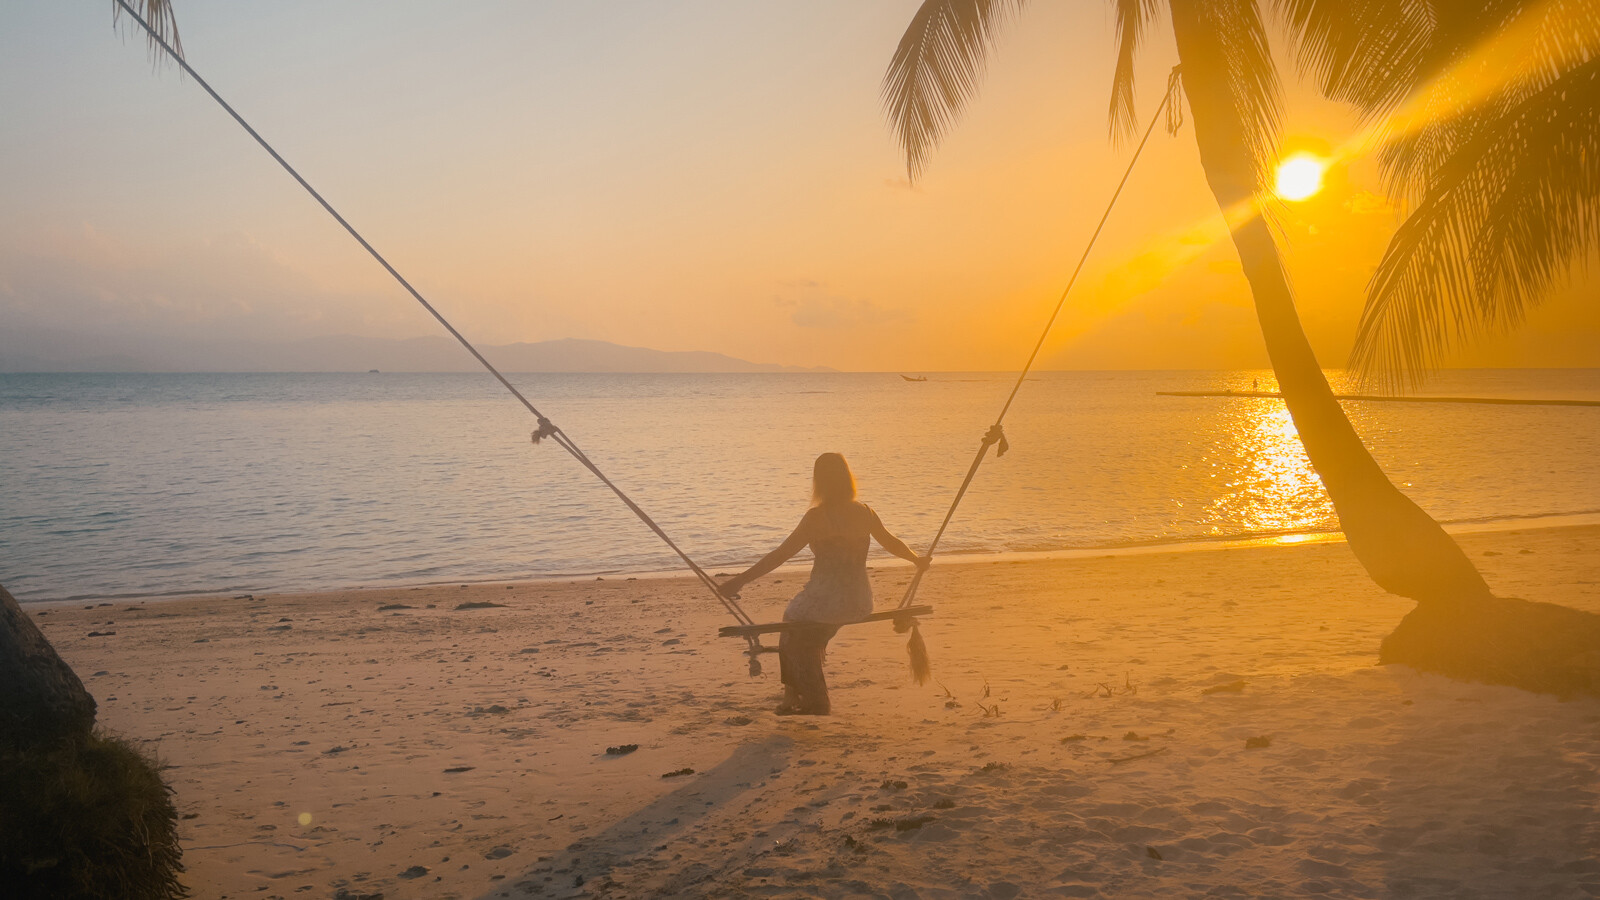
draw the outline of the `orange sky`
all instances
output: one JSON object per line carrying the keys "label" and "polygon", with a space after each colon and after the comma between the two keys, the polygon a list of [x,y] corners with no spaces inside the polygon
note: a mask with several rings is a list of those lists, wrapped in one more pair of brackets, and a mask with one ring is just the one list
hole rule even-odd
{"label": "orange sky", "polygon": [[[177,0],[189,60],[472,339],[489,344],[580,336],[669,350],[709,349],[757,361],[866,370],[1012,369],[1023,360],[1127,159],[1105,136],[1113,34],[1109,10],[1094,4],[1035,4],[1007,31],[981,94],[913,190],[880,111],[878,81],[915,2],[462,4],[443,18],[436,3],[240,4]],[[169,69],[153,75],[141,44],[112,34],[108,4],[34,4],[11,12],[0,53],[0,232],[0,327],[269,339],[343,333],[404,337],[437,333],[437,327],[194,86]],[[1041,361],[1049,368],[1210,368],[1266,365],[1246,288],[1186,130],[1154,139]],[[1399,216],[1384,198],[1370,161],[1359,157],[1333,173],[1322,195],[1280,209],[1287,257],[1311,338],[1326,366],[1343,364],[1369,274]],[[1581,281],[1538,312],[1524,331],[1457,356],[1455,364],[1600,366],[1600,315]],[[1291,88],[1284,144],[1320,150],[1344,143],[1355,126],[1347,112]],[[1169,37],[1158,30],[1141,68],[1140,118],[1152,111],[1172,60]]]}

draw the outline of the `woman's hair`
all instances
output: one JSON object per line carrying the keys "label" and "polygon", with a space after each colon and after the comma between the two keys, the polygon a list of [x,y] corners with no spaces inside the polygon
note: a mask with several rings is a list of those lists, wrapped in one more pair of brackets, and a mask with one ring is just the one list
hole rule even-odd
{"label": "woman's hair", "polygon": [[814,464],[813,479],[813,505],[817,506],[829,503],[847,502],[855,499],[856,493],[855,480],[847,462],[841,454],[829,451],[818,456]]}

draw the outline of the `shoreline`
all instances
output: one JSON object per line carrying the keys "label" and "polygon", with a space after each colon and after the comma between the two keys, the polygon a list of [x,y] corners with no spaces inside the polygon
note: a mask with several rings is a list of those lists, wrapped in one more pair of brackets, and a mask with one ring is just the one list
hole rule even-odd
{"label": "shoreline", "polygon": [[[223,899],[383,895],[390,900],[707,896],[843,897],[1196,896],[1590,896],[1600,888],[1600,700],[1564,700],[1376,665],[1377,645],[1411,606],[1374,587],[1344,547],[1318,543],[948,566],[922,586],[937,614],[922,623],[937,680],[921,688],[907,681],[904,637],[879,624],[842,629],[828,653],[834,716],[776,717],[777,665],[748,678],[741,643],[714,636],[727,615],[690,578],[445,586],[28,609],[100,704],[100,725],[145,742],[161,757],[179,809],[189,884],[196,895]],[[1600,612],[1600,525],[1464,534],[1460,541],[1498,593]],[[744,593],[752,615],[780,609],[801,579],[776,572]],[[880,598],[895,596],[911,570],[885,567],[870,573]]]}
{"label": "shoreline", "polygon": [[[162,593],[83,594],[60,598],[18,601],[24,608],[62,606],[94,601],[125,602],[158,602],[253,595],[270,596],[464,586],[526,585],[587,582],[597,580],[654,581],[691,578],[685,569],[668,570],[620,570],[478,579],[474,578],[425,581],[401,580],[297,589],[235,588],[182,590]],[[937,555],[938,566],[1082,559],[1167,553],[1209,552],[1258,547],[1286,547],[1317,543],[1344,543],[1343,531],[1294,530],[1225,537],[1201,537],[1116,543],[1091,547],[1028,551],[958,551]],[[1441,523],[1446,533],[1457,535],[1600,526],[1600,510],[1574,513],[1535,514]],[[902,560],[887,556],[868,558],[869,569],[896,569],[910,565]],[[792,574],[809,568],[809,558],[783,565],[775,572]],[[743,566],[706,566],[706,570],[718,576]]]}

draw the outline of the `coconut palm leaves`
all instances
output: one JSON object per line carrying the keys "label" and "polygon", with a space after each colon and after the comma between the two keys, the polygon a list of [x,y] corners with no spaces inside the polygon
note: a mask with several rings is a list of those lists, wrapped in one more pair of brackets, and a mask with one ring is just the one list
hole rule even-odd
{"label": "coconut palm leaves", "polygon": [[1135,90],[1134,66],[1139,47],[1149,26],[1160,10],[1160,0],[1113,0],[1115,8],[1118,55],[1113,78],[1113,85],[1108,118],[1113,139],[1120,140],[1131,136],[1137,126],[1134,100]]}
{"label": "coconut palm leaves", "polygon": [[1600,6],[1595,0],[1474,0],[1441,4],[1434,0],[1281,0],[1298,38],[1301,62],[1330,97],[1354,103],[1381,131],[1380,162],[1388,191],[1411,208],[1374,275],[1352,358],[1353,366],[1391,381],[1414,382],[1449,349],[1481,333],[1515,327],[1600,241]]}
{"label": "coconut palm leaves", "polygon": [[[1370,284],[1351,365],[1395,382],[1414,382],[1450,349],[1484,332],[1514,328],[1600,240],[1600,0],[1271,0],[1291,29],[1301,65],[1330,98],[1354,104],[1382,136],[1378,156],[1388,192],[1410,209]],[[1190,105],[1209,104],[1214,112],[1196,121],[1235,123],[1228,134],[1207,135],[1208,140],[1234,143],[1237,152],[1212,156],[1226,167],[1208,166],[1207,175],[1222,193],[1259,192],[1276,151],[1278,85],[1256,0],[1114,0],[1118,53],[1108,114],[1113,137],[1126,137],[1134,125],[1134,65],[1143,37],[1164,8],[1169,12],[1184,62],[1184,84]],[[996,29],[1023,0],[927,0],[903,38],[885,81],[885,99],[913,179],[920,175],[934,146],[974,92]]]}
{"label": "coconut palm leaves", "polygon": [[179,56],[182,56],[182,46],[178,31],[176,19],[171,4],[171,0],[114,0],[114,20],[119,19],[124,10],[131,11],[150,25],[151,31],[149,41],[153,59],[159,61],[164,58],[157,39],[167,42]]}
{"label": "coconut palm leaves", "polygon": [[[1264,183],[1275,153],[1278,118],[1278,83],[1256,0],[1113,0],[1117,19],[1118,61],[1113,80],[1109,119],[1113,136],[1130,134],[1134,124],[1134,64],[1145,33],[1164,7],[1172,9],[1175,29],[1180,21],[1193,31],[1192,52],[1184,54],[1186,84],[1205,85],[1217,101],[1231,107],[1228,119],[1244,123],[1236,137],[1251,165],[1249,171],[1236,174],[1253,188]],[[919,9],[900,42],[885,76],[883,94],[893,129],[906,155],[908,175],[914,180],[920,176],[934,147],[976,91],[997,30],[1026,0],[928,0]]]}
{"label": "coconut palm leaves", "polygon": [[974,94],[985,68],[986,54],[1001,24],[1027,0],[928,0],[919,9],[902,38],[884,78],[882,93],[896,135],[905,150],[908,178],[915,182],[940,138],[959,115],[968,99]]}

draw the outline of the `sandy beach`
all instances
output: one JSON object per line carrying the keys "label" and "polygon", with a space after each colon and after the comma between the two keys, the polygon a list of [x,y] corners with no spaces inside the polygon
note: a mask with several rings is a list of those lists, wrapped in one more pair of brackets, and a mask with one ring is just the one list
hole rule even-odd
{"label": "sandy beach", "polygon": [[[761,678],[748,678],[739,642],[715,637],[726,615],[688,579],[605,580],[32,605],[36,620],[97,697],[103,727],[151,741],[177,794],[190,885],[198,898],[415,898],[737,896],[820,897],[1600,897],[1600,704],[1453,681],[1375,663],[1378,644],[1410,606],[1372,587],[1342,543],[1019,562],[974,562],[937,566],[922,593],[938,612],[923,624],[938,681],[920,688],[908,680],[903,639],[883,623],[844,629],[829,652],[834,716],[776,717],[776,657]],[[1459,539],[1499,593],[1600,611],[1600,526],[1465,534]],[[750,587],[745,604],[761,619],[773,617],[804,576],[789,570]],[[874,570],[880,606],[893,602],[910,569]]]}

